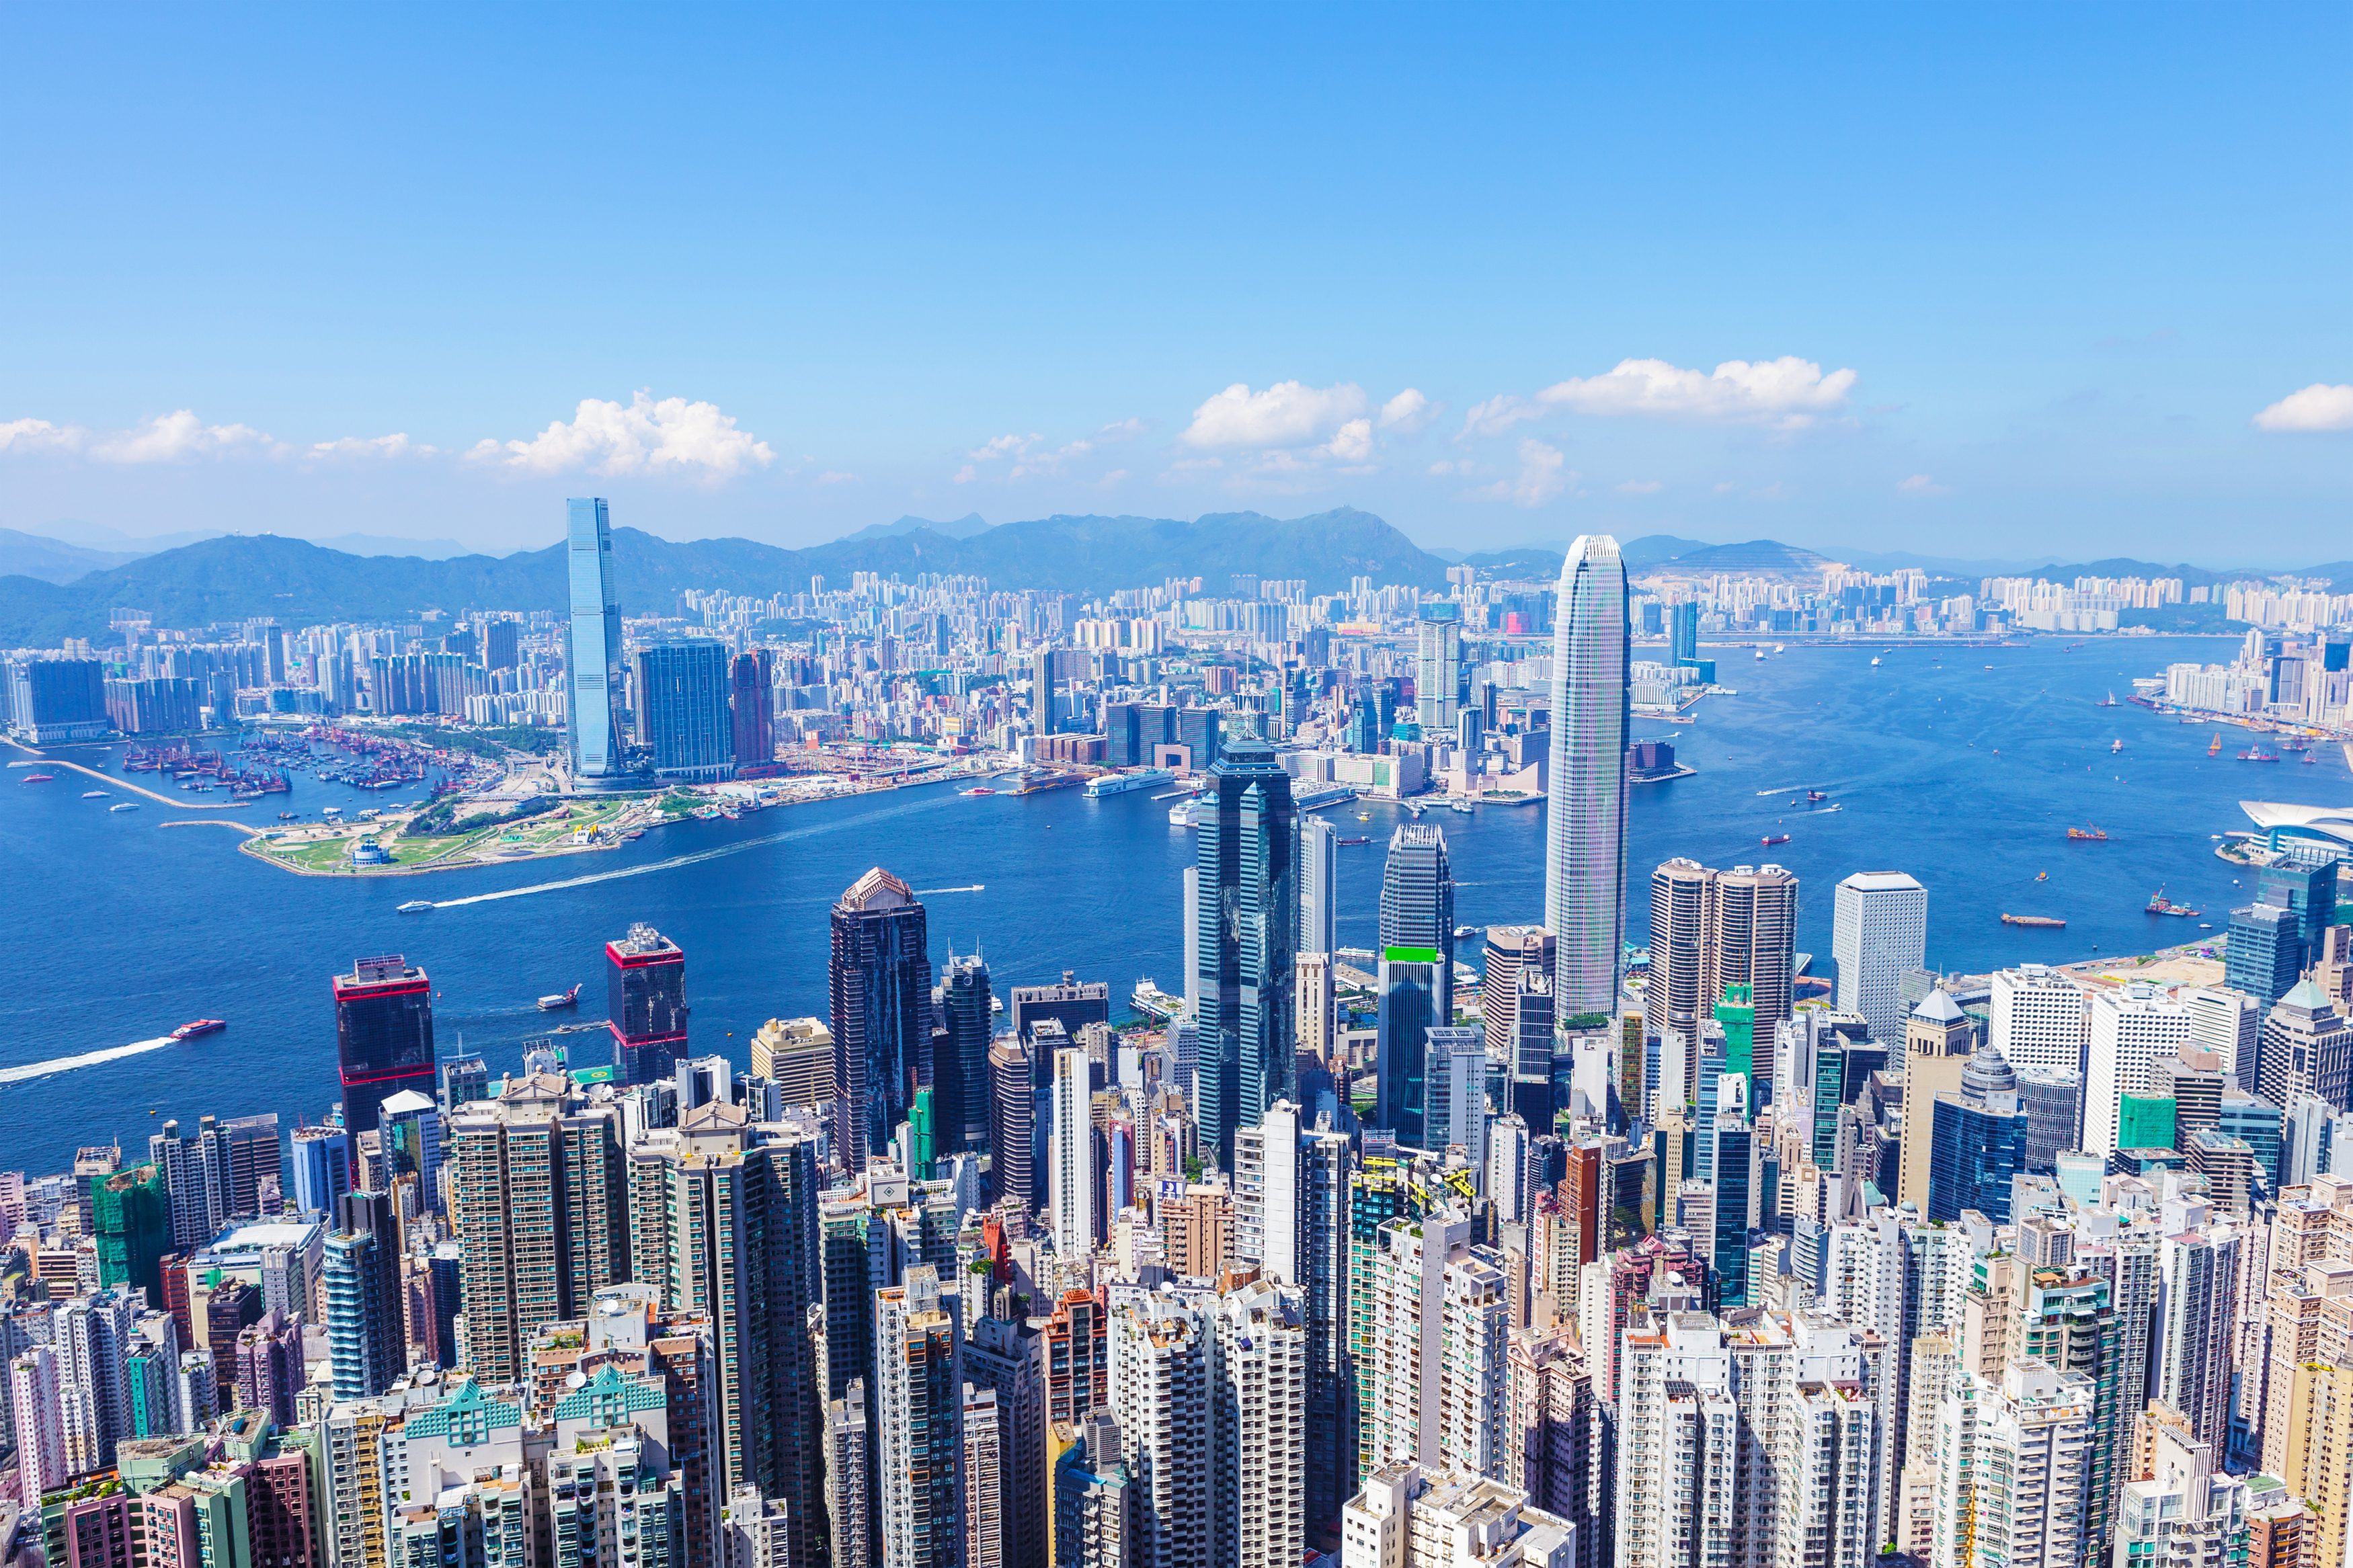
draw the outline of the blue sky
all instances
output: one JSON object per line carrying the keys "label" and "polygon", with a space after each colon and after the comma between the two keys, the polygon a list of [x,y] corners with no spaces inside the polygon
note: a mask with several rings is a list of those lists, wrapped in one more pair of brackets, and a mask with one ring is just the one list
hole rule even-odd
{"label": "blue sky", "polygon": [[2353,333],[2343,107],[2353,9],[2317,7],[1327,7],[252,9],[14,8],[0,57],[0,128],[12,150],[0,267],[0,526],[59,534],[209,529],[453,538],[501,551],[553,540],[565,494],[609,494],[617,521],[677,537],[727,533],[805,544],[902,514],[1378,510],[1425,544],[1552,543],[1588,529],[2006,557],[2115,555],[2282,566],[2353,557]]}

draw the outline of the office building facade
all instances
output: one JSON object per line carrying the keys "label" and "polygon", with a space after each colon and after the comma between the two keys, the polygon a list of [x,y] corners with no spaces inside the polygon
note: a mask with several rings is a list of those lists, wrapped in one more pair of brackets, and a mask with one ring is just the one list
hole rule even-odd
{"label": "office building facade", "polygon": [[639,649],[634,657],[635,737],[656,777],[685,783],[711,783],[732,777],[735,763],[730,659],[726,645],[709,637],[659,643]]}
{"label": "office building facade", "polygon": [[613,1060],[621,1082],[634,1086],[667,1078],[688,1051],[688,1010],[684,984],[685,961],[682,948],[645,922],[635,922],[624,938],[607,943],[608,1008],[607,1026],[613,1037]]}
{"label": "office building facade", "polygon": [[1556,989],[1563,1016],[1614,1013],[1622,956],[1630,630],[1624,565],[1613,537],[1586,534],[1573,542],[1564,561],[1556,602],[1550,714],[1551,752],[1547,776],[1545,925],[1556,937]]}
{"label": "office building facade", "polygon": [[899,1123],[906,1119],[920,1080],[928,1076],[931,976],[925,910],[901,879],[877,867],[848,889],[831,911],[829,985],[836,1050],[835,1147],[838,1158],[855,1171],[870,1154],[887,1151]]}
{"label": "office building facade", "polygon": [[1833,914],[1833,953],[1838,969],[1837,1000],[1840,1010],[1858,1014],[1870,1022],[1873,1040],[1884,1046],[1902,1038],[1909,1011],[1900,990],[1904,974],[1924,966],[1927,890],[1908,874],[1892,871],[1854,873],[1837,884]]}
{"label": "office building facade", "polygon": [[1210,771],[1210,789],[1202,805],[1197,847],[1198,1022],[1201,1040],[1197,1098],[1203,1159],[1230,1170],[1235,1131],[1256,1123],[1273,1100],[1293,1097],[1295,958],[1298,924],[1295,830],[1290,780],[1265,741],[1245,735],[1228,745]]}
{"label": "office building facade", "polygon": [[567,723],[571,769],[575,783],[592,787],[599,781],[618,779],[628,772],[623,743],[621,719],[625,672],[622,626],[607,501],[599,498],[567,500],[567,567],[569,610],[566,648]]}
{"label": "office building facade", "polygon": [[431,985],[425,971],[396,954],[358,959],[352,973],[332,977],[340,1080],[343,1100],[343,1126],[354,1135],[376,1131],[380,1105],[386,1098],[407,1089],[431,1095],[436,1088]]}

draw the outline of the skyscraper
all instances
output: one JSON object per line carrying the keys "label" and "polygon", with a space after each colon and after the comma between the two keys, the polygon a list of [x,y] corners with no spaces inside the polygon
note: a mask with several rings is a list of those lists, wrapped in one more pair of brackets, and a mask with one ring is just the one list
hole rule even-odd
{"label": "skyscraper", "polygon": [[775,731],[773,685],[773,654],[765,647],[737,654],[730,668],[733,746],[737,769],[775,761]]}
{"label": "skyscraper", "polygon": [[1546,926],[1557,937],[1556,991],[1562,1017],[1614,1013],[1622,952],[1629,663],[1630,644],[1625,572],[1614,537],[1585,534],[1573,542],[1563,563],[1556,616],[1550,722],[1552,743],[1546,787]]}
{"label": "skyscraper", "polygon": [[645,748],[656,776],[692,783],[712,783],[731,776],[734,767],[733,726],[730,707],[730,661],[726,647],[713,638],[696,637],[654,644],[636,653],[634,693],[637,743]]}
{"label": "skyscraper", "polygon": [[614,1037],[614,1063],[624,1084],[650,1083],[669,1076],[677,1061],[688,1054],[688,1008],[684,994],[684,955],[681,948],[646,922],[633,922],[626,938],[607,943],[608,965],[608,1026]]}
{"label": "skyscraper", "polygon": [[988,1149],[991,1098],[988,1058],[994,1021],[989,971],[978,953],[958,957],[952,951],[934,995],[945,1026],[932,1065],[936,1120],[935,1143],[939,1153]]}
{"label": "skyscraper", "polygon": [[1053,1211],[1056,1250],[1062,1258],[1076,1261],[1091,1256],[1102,1237],[1098,1207],[1099,1139],[1091,1116],[1094,1067],[1083,1049],[1067,1045],[1053,1054],[1052,1065],[1050,1196]]}
{"label": "skyscraper", "polygon": [[962,1431],[961,1317],[956,1294],[942,1289],[935,1268],[919,1264],[907,1269],[904,1285],[877,1290],[874,1296],[880,1392],[874,1418],[884,1568],[958,1568],[962,1563],[965,1480]]}
{"label": "skyscraper", "polygon": [[[1746,986],[1754,1015],[1754,1039],[1770,1041],[1779,1022],[1790,1017],[1799,879],[1775,864],[1718,871],[1685,858],[1662,863],[1652,876],[1650,930],[1651,970],[1644,994],[1645,1032],[1662,1042],[1671,1030],[1680,1037],[1684,1053],[1681,1082],[1695,1083],[1699,1026],[1732,984]],[[1770,1086],[1774,1068],[1770,1051],[1757,1051],[1750,1071],[1760,1086]]]}
{"label": "skyscraper", "polygon": [[357,959],[353,973],[332,977],[341,1084],[343,1097],[343,1125],[353,1135],[376,1131],[380,1103],[394,1093],[411,1089],[430,1096],[436,1084],[430,982],[424,970],[396,955]]}
{"label": "skyscraper", "polygon": [[834,1145],[837,1159],[853,1171],[862,1169],[868,1155],[887,1150],[900,1122],[905,1121],[929,1051],[931,977],[925,911],[903,881],[877,866],[847,889],[832,910],[829,985],[837,1066]]}
{"label": "skyscraper", "polygon": [[569,602],[566,684],[571,769],[575,782],[586,785],[627,773],[619,721],[624,678],[622,626],[606,500],[575,498],[567,500],[567,552]]}
{"label": "skyscraper", "polygon": [[1461,683],[1462,624],[1461,605],[1452,600],[1426,600],[1419,606],[1416,691],[1417,720],[1427,739],[1449,737],[1455,728]]}
{"label": "skyscraper", "polygon": [[1298,820],[1300,920],[1297,950],[1301,952],[1333,952],[1336,940],[1336,832],[1332,824],[1321,816],[1306,816]]}
{"label": "skyscraper", "polygon": [[1265,740],[1245,734],[1230,742],[1210,768],[1210,788],[1202,806],[1198,845],[1200,1060],[1198,1100],[1203,1159],[1230,1170],[1236,1129],[1257,1125],[1267,1105],[1293,1094],[1295,955],[1298,923],[1291,782]]}
{"label": "skyscraper", "polygon": [[1404,1146],[1423,1149],[1429,1107],[1429,1031],[1452,1024],[1453,887],[1444,834],[1437,826],[1408,822],[1394,829],[1384,870],[1380,915],[1377,984],[1378,1124],[1395,1131]]}
{"label": "skyscraper", "polygon": [[1924,964],[1926,894],[1925,888],[1906,873],[1856,872],[1839,882],[1834,898],[1833,952],[1837,966],[1837,1002],[1841,1011],[1859,1014],[1871,1022],[1873,1041],[1888,1046],[1902,1036],[1909,1011],[1900,992],[1904,973]]}
{"label": "skyscraper", "polygon": [[343,1194],[332,1221],[335,1227],[323,1243],[322,1289],[335,1394],[340,1400],[378,1396],[406,1367],[406,1342],[401,1310],[398,1239],[393,1225],[392,1205],[385,1194],[357,1190]]}

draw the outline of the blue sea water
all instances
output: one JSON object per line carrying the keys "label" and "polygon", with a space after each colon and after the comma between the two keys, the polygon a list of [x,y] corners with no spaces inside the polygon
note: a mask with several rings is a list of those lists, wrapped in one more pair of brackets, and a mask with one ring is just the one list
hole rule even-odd
{"label": "blue sea water", "polygon": [[[195,815],[155,804],[113,815],[79,773],[28,786],[16,767],[0,775],[0,947],[14,975],[0,1036],[0,1068],[147,1040],[199,1016],[229,1021],[209,1038],[0,1087],[0,1169],[63,1170],[77,1146],[119,1140],[134,1154],[163,1118],[266,1111],[318,1120],[337,1095],[330,974],[364,954],[404,952],[433,975],[439,1046],[479,1047],[500,1068],[550,1022],[533,999],[584,980],[582,1020],[603,1016],[602,942],[647,920],[685,946],[694,1049],[744,1059],[749,1037],[767,1017],[826,1013],[827,910],[859,873],[881,863],[920,889],[985,886],[928,897],[934,958],[980,950],[1000,991],[1075,971],[1124,996],[1142,976],[1181,986],[1180,875],[1194,845],[1145,791],[1093,801],[1071,789],[1024,798],[965,798],[937,785],[668,827],[617,851],[424,876],[357,881],[292,877],[243,856],[223,828],[159,826]],[[1719,866],[1774,859],[1803,879],[1799,948],[1828,957],[1834,882],[1855,869],[1905,869],[1929,888],[1929,961],[1947,970],[2140,951],[2194,938],[2198,922],[2148,917],[2142,907],[2160,883],[2220,929],[2240,890],[2211,837],[2247,826],[2241,798],[2343,805],[2353,784],[2334,744],[2312,766],[2238,763],[2247,733],[2227,729],[2221,756],[2205,754],[2214,726],[2186,726],[2138,708],[2093,705],[2173,660],[2229,658],[2221,639],[2100,639],[2072,650],[2048,637],[2024,648],[1905,647],[1872,668],[1869,649],[1798,647],[1763,662],[1726,656],[1718,668],[1737,695],[1704,699],[1693,726],[1636,723],[1636,736],[1670,739],[1698,776],[1635,789],[1630,815],[1629,941],[1645,941],[1649,869],[1675,854]],[[1464,925],[1542,918],[1541,808],[1430,814],[1449,836]],[[1376,925],[1381,847],[1400,813],[1370,805],[1328,816],[1374,844],[1341,849],[1343,943],[1369,945]],[[375,797],[298,777],[293,806],[382,805]],[[397,904],[540,888],[575,882],[404,916]],[[2002,911],[2066,918],[2065,931],[2003,928]],[[1841,812],[1791,807],[1806,786],[1827,790]],[[2067,843],[2069,824],[2104,826],[2106,843]]]}

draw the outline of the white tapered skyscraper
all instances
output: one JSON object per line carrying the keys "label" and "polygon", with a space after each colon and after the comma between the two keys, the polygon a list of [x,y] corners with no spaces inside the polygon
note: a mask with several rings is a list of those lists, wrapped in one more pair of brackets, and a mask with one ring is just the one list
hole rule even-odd
{"label": "white tapered skyscraper", "polygon": [[1630,637],[1625,569],[1613,536],[1584,535],[1572,542],[1564,563],[1556,607],[1546,812],[1546,924],[1556,937],[1556,1005],[1560,1016],[1614,1012],[1622,951]]}

